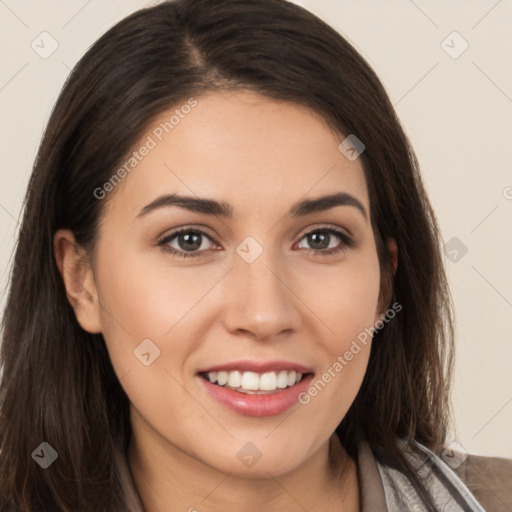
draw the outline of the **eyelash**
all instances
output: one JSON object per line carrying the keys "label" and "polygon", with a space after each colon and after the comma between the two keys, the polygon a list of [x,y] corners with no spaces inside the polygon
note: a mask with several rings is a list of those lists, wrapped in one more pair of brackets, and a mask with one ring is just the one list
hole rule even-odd
{"label": "eyelash", "polygon": [[[316,256],[332,256],[344,252],[353,247],[355,243],[353,239],[343,232],[333,228],[316,228],[303,234],[300,239],[301,240],[309,235],[319,232],[334,235],[340,238],[341,244],[337,247],[323,250],[319,249],[305,249],[312,252]],[[202,257],[207,250],[188,253],[170,248],[167,244],[179,235],[185,233],[198,233],[205,236],[213,242],[216,243],[207,232],[199,228],[183,227],[158,240],[157,245],[172,256],[176,256],[184,258],[193,257]]]}

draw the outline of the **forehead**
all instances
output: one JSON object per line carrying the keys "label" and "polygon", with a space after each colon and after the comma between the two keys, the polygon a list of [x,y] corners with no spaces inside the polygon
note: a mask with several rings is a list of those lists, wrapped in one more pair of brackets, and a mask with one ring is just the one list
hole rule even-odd
{"label": "forehead", "polygon": [[195,98],[196,104],[191,108],[182,108],[178,105],[163,113],[153,121],[134,148],[138,157],[128,155],[125,168],[129,169],[113,193],[115,209],[132,218],[148,203],[163,194],[175,193],[223,200],[233,205],[235,218],[246,212],[272,208],[278,216],[280,211],[304,197],[315,197],[340,191],[354,195],[369,209],[366,185],[362,165],[359,159],[350,162],[337,148],[342,138],[335,133],[320,116],[305,107],[287,102],[277,101],[249,91],[229,92],[224,91],[205,94]]}

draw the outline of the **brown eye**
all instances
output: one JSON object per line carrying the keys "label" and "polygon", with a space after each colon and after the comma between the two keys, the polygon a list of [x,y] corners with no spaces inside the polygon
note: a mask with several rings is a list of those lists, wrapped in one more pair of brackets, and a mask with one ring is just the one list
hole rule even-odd
{"label": "brown eye", "polygon": [[309,247],[304,248],[319,255],[331,255],[346,250],[354,245],[352,238],[340,231],[330,228],[320,228],[309,232],[303,235],[300,244],[302,249],[302,240],[307,240],[307,244]]}
{"label": "brown eye", "polygon": [[207,240],[212,241],[209,235],[205,232],[199,229],[184,228],[176,231],[164,237],[158,244],[160,246],[166,251],[174,255],[184,257],[192,257],[199,256],[203,253],[208,251],[209,249]]}

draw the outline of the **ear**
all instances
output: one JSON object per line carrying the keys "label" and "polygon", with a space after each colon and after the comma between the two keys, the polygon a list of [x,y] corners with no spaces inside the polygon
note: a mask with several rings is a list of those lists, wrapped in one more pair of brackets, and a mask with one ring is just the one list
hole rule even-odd
{"label": "ear", "polygon": [[394,271],[395,274],[397,268],[398,262],[398,250],[396,242],[397,241],[393,238],[389,238],[386,244],[388,249],[390,253],[393,265]]}
{"label": "ear", "polygon": [[73,233],[69,230],[58,230],[54,236],[54,252],[58,269],[62,277],[67,297],[74,310],[78,322],[83,329],[91,333],[98,333],[102,332],[100,309],[93,271],[85,252],[76,242]]}
{"label": "ear", "polygon": [[[375,317],[375,322],[379,319],[381,315],[385,314],[389,303],[393,295],[392,286],[393,288],[393,278],[386,273],[381,276],[381,281],[380,285],[381,287],[379,296],[377,309]],[[395,274],[398,264],[398,249],[396,241],[393,237],[386,240],[386,245],[390,255],[393,268],[393,275]]]}

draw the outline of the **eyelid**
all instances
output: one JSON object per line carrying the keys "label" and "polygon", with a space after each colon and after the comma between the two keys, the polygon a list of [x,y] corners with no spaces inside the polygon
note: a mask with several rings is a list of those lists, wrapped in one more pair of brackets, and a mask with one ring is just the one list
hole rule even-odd
{"label": "eyelid", "polygon": [[300,238],[301,239],[305,236],[313,232],[324,230],[330,230],[342,233],[347,237],[351,239],[355,240],[354,235],[346,228],[342,227],[338,225],[326,223],[319,223],[316,225],[311,226],[302,231],[298,232],[301,233]]}
{"label": "eyelid", "polygon": [[196,232],[200,233],[208,238],[217,245],[221,245],[217,241],[215,237],[205,228],[201,226],[195,225],[184,225],[186,226],[181,226],[170,231],[165,234],[158,237],[156,245],[159,245],[171,240],[181,233],[192,232]]}

